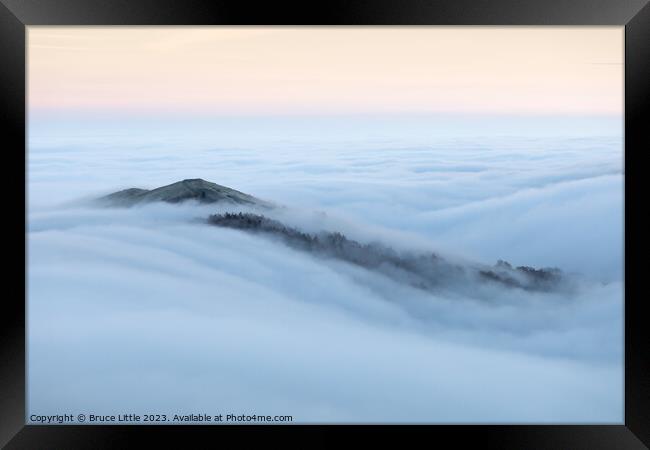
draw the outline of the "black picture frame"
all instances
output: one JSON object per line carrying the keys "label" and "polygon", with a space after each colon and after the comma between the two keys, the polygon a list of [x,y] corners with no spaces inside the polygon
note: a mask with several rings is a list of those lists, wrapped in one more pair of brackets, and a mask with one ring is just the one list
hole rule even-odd
{"label": "black picture frame", "polygon": [[298,434],[304,445],[327,442],[332,430],[358,433],[383,440],[396,436],[402,444],[420,441],[431,443],[451,440],[457,446],[540,449],[638,449],[650,445],[650,336],[645,326],[647,297],[643,288],[645,264],[640,263],[644,248],[640,241],[648,229],[642,193],[645,182],[641,157],[650,148],[646,121],[650,94],[650,6],[646,0],[339,0],[303,2],[283,1],[201,0],[0,0],[0,112],[5,130],[3,134],[4,180],[11,195],[6,195],[4,221],[18,237],[26,230],[26,190],[26,162],[25,43],[26,27],[32,25],[617,25],[625,27],[625,411],[624,424],[603,426],[573,425],[379,426],[222,426],[218,427],[182,426],[45,426],[25,425],[25,363],[26,241],[5,235],[5,242],[15,244],[5,256],[4,275],[7,283],[3,294],[0,352],[0,444],[9,449],[28,448],[127,448],[138,438],[179,445],[189,438],[220,439],[214,445],[225,444],[222,440],[235,434],[240,445],[246,445],[253,429],[264,436],[271,434]]}

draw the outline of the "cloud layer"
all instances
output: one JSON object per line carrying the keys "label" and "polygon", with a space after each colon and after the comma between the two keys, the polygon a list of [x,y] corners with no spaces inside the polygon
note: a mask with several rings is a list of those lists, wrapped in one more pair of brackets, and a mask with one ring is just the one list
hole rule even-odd
{"label": "cloud layer", "polygon": [[[297,422],[412,422],[467,423],[531,422],[618,423],[622,420],[622,247],[623,169],[620,137],[547,136],[543,138],[493,136],[431,139],[423,129],[407,137],[363,140],[353,136],[335,143],[288,134],[261,145],[255,132],[235,147],[227,136],[156,143],[149,133],[108,138],[105,129],[84,136],[32,134],[28,158],[29,221],[28,246],[29,410],[41,414],[70,410],[89,413],[151,412],[182,413],[291,414]],[[479,295],[465,286],[440,293],[424,292],[346,262],[319,258],[290,248],[274,240],[192,221],[224,210],[221,206],[153,204],[129,209],[101,209],[78,201],[126,187],[150,188],[196,176],[287,206],[272,217],[309,232],[338,230],[361,242],[376,240],[406,251],[435,251],[452,260],[492,264],[502,258],[516,265],[556,266],[575,275],[579,288],[571,294],[530,292],[498,288]]]}

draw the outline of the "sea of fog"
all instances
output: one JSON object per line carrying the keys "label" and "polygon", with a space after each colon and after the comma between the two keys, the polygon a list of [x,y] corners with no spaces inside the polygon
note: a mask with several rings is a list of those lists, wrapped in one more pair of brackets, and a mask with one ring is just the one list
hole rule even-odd
{"label": "sea of fog", "polygon": [[[223,414],[292,415],[294,423],[623,423],[623,138],[618,120],[565,118],[510,119],[422,117],[412,118],[247,118],[148,121],[123,118],[47,118],[31,119],[27,158],[28,222],[28,414]],[[218,205],[153,204],[124,209],[106,209],[86,203],[88,199],[129,187],[154,188],[187,178],[201,178],[286,206],[270,216],[306,231],[340,231],[361,242],[379,241],[396,249],[439,253],[453,260],[494,264],[499,258],[519,266],[556,267],[577,280],[578,289],[570,294],[533,292],[495,287],[490,295],[473,296],[471,286],[441,294],[423,291],[349,264],[300,252],[274,240],[195,222],[215,212],[242,210]]]}

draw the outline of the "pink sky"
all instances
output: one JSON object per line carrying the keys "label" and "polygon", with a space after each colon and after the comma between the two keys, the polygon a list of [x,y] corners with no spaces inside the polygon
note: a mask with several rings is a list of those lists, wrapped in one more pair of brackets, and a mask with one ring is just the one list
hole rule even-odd
{"label": "pink sky", "polygon": [[621,115],[623,108],[623,27],[43,27],[28,27],[28,103],[31,111],[66,112],[191,113],[208,114],[288,114],[423,113]]}

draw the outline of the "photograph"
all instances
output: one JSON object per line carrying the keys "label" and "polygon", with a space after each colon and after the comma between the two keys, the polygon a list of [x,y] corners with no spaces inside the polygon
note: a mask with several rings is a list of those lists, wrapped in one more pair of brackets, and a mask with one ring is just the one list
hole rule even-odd
{"label": "photograph", "polygon": [[25,31],[26,178],[25,417],[30,425],[427,424],[433,425],[566,424],[624,425],[624,308],[624,90],[625,26],[151,26],[29,25]]}

